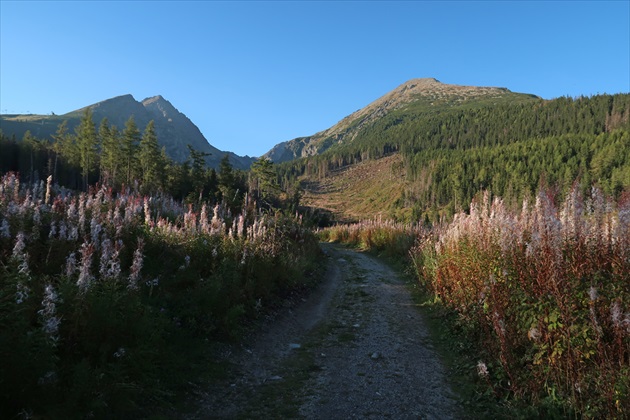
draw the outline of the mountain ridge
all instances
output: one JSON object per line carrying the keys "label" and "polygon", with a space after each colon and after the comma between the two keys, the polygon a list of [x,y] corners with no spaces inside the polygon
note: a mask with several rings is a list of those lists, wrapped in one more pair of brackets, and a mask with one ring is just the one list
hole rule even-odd
{"label": "mountain ridge", "polygon": [[0,127],[5,134],[9,135],[14,134],[20,139],[28,129],[36,137],[49,139],[56,131],[59,124],[64,120],[68,120],[68,128],[71,133],[79,123],[87,107],[92,110],[94,123],[98,125],[103,118],[107,118],[110,125],[115,125],[118,129],[122,130],[131,115],[141,132],[151,119],[155,124],[155,129],[160,146],[164,146],[168,155],[177,162],[184,162],[189,157],[188,144],[197,150],[209,154],[206,158],[207,165],[216,169],[224,155],[228,154],[231,164],[237,169],[247,169],[255,159],[248,156],[240,156],[228,151],[222,151],[210,144],[200,130],[186,115],[182,113],[170,102],[161,95],[155,95],[138,102],[130,93],[117,96],[112,97],[61,115],[5,115],[0,117]]}
{"label": "mountain ridge", "polygon": [[287,141],[279,143],[263,155],[277,163],[283,162],[302,157],[312,156],[323,152],[335,145],[353,141],[363,128],[380,118],[392,112],[420,103],[429,110],[463,105],[478,100],[504,100],[528,98],[539,98],[535,95],[529,94],[515,93],[504,87],[482,87],[448,84],[443,83],[435,78],[415,78],[405,82],[370,103],[364,107],[350,114],[331,127],[309,136],[300,137]]}

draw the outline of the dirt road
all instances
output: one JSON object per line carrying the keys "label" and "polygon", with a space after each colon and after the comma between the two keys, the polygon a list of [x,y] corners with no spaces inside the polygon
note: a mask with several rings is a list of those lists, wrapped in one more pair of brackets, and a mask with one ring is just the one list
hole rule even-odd
{"label": "dirt road", "polygon": [[195,403],[201,407],[192,418],[287,418],[332,419],[361,418],[430,419],[461,418],[462,414],[446,381],[444,370],[430,342],[427,329],[403,282],[395,272],[371,256],[335,245],[323,244],[329,263],[325,281],[303,302],[264,327],[248,346],[224,354],[225,362],[230,364],[228,378],[197,395]]}

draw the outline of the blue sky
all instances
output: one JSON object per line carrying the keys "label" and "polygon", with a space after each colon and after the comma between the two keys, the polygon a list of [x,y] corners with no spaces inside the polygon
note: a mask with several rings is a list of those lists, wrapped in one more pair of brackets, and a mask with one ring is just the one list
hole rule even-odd
{"label": "blue sky", "polygon": [[279,142],[320,132],[411,78],[434,77],[444,83],[480,86],[498,86],[547,98],[630,92],[630,1],[537,2],[531,1],[359,2],[296,2],[124,1],[0,1],[0,113],[63,113],[128,92],[138,100],[161,94],[198,126],[213,146],[242,155],[259,156]]}

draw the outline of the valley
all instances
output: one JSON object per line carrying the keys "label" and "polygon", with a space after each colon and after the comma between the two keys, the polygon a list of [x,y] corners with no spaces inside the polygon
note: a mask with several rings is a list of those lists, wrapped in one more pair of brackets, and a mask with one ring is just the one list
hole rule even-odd
{"label": "valley", "polygon": [[213,148],[192,122],[160,95],[137,102],[130,94],[112,98],[60,116],[2,115],[0,123],[0,322],[4,326],[1,343],[0,416],[131,418],[284,417],[437,418],[540,417],[626,418],[630,404],[630,217],[630,93],[547,100],[502,88],[447,85],[430,78],[412,79],[317,134],[280,143],[259,159],[239,156]]}

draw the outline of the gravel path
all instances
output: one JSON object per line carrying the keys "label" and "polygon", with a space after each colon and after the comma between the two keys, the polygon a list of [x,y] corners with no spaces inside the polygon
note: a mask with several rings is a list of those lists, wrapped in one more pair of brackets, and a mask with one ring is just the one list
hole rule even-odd
{"label": "gravel path", "polygon": [[338,419],[356,418],[433,419],[462,418],[462,414],[445,378],[445,372],[430,342],[427,329],[403,282],[395,272],[371,256],[335,245],[323,244],[323,249],[328,255],[329,265],[325,281],[303,302],[271,322],[243,348],[224,352],[225,362],[231,364],[229,378],[211,386],[195,397],[200,408],[192,418],[283,418]]}

